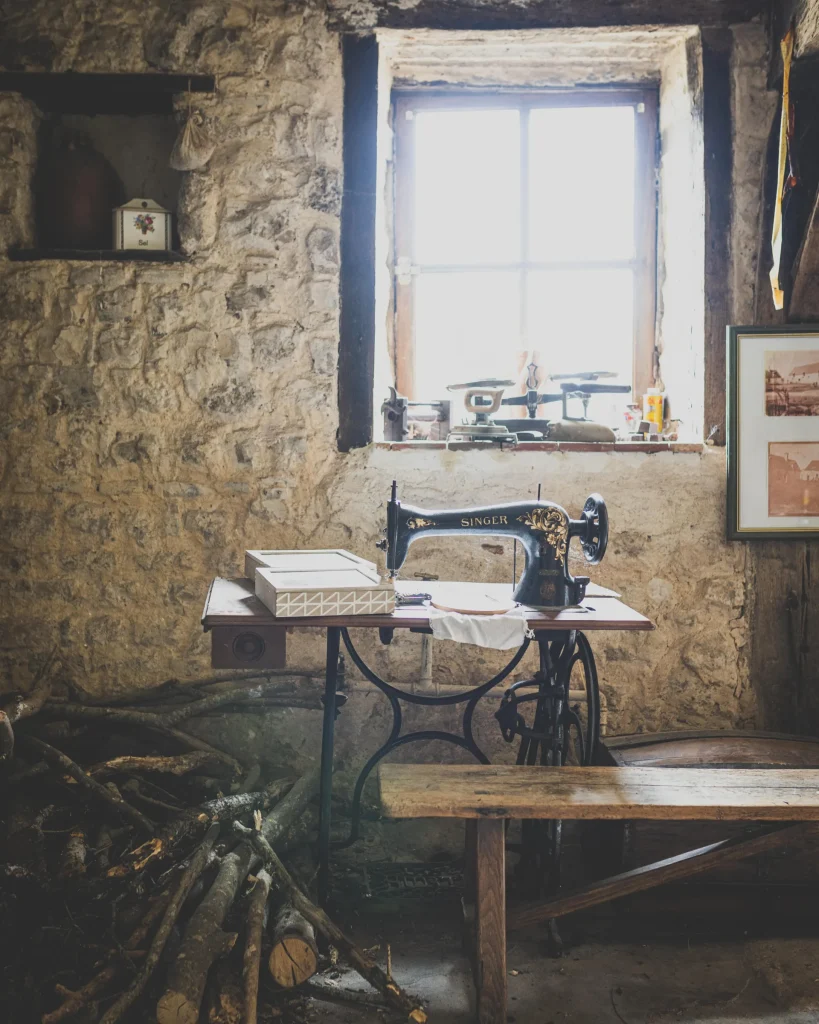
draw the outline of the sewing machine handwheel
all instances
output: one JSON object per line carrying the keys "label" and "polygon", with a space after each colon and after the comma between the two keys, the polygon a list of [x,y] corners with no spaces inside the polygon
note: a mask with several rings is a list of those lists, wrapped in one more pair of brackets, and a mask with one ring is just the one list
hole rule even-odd
{"label": "sewing machine handwheel", "polygon": [[586,562],[594,565],[599,563],[605,555],[608,539],[608,517],[606,504],[603,498],[598,494],[592,494],[586,500],[581,517],[586,522],[586,536],[580,540]]}

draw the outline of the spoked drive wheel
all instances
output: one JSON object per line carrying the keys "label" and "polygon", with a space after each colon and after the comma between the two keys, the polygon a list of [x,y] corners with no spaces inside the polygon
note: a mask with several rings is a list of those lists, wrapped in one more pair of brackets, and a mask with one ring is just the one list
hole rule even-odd
{"label": "spoked drive wheel", "polygon": [[[587,765],[593,763],[599,732],[599,694],[597,673],[590,645],[582,633],[571,633],[563,640],[541,643],[541,669],[534,678],[513,684],[507,691],[497,715],[505,739],[510,742],[520,736],[517,764],[559,766],[566,764]],[[521,823],[521,844],[509,846],[512,851],[520,853],[520,861],[516,869],[517,887],[522,897],[529,900],[548,898],[557,892],[560,882],[563,824],[560,820],[544,821],[527,820]]]}

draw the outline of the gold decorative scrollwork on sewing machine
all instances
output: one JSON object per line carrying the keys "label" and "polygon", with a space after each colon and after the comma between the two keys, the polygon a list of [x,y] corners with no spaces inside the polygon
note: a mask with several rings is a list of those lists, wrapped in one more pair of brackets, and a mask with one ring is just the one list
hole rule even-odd
{"label": "gold decorative scrollwork on sewing machine", "polygon": [[528,525],[532,530],[544,533],[546,542],[552,546],[561,561],[565,560],[568,543],[568,519],[562,515],[558,509],[538,507],[528,511],[523,515],[517,517],[518,521]]}
{"label": "gold decorative scrollwork on sewing machine", "polygon": [[420,517],[415,517],[407,519],[407,529],[414,530],[433,526],[435,525],[434,521]]}

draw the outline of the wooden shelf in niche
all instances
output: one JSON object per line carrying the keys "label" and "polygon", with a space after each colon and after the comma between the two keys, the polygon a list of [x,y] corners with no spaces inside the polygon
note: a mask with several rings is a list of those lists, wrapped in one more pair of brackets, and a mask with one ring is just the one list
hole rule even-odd
{"label": "wooden shelf in niche", "polygon": [[[170,263],[186,262],[188,258],[177,251],[109,249],[114,240],[109,211],[105,213],[105,223],[95,214],[93,231],[53,230],[54,218],[45,197],[54,197],[53,158],[63,140],[75,136],[96,151],[112,169],[108,177],[121,186],[108,188],[106,211],[142,195],[175,212],[183,175],[169,167],[169,156],[180,127],[174,112],[174,99],[186,93],[209,94],[215,92],[215,76],[159,73],[131,74],[108,74],[69,72],[0,72],[0,92],[14,92],[34,102],[42,115],[37,135],[38,167],[31,183],[36,215],[34,247],[9,250],[8,259],[25,262],[55,260]],[[179,248],[175,230],[172,244]]]}
{"label": "wooden shelf in niche", "polygon": [[155,250],[89,250],[33,248],[29,249],[16,248],[8,250],[8,258],[13,261],[24,262],[51,260],[134,262],[163,263],[179,263],[188,262],[189,258],[183,254],[175,251]]}
{"label": "wooden shelf in niche", "polygon": [[171,114],[173,110],[173,95],[190,91],[196,93],[211,93],[215,91],[215,76],[152,73],[136,74],[113,74],[66,72],[0,72],[0,92],[6,91],[18,93],[31,100],[45,113],[97,115],[102,114],[134,115],[145,114]]}

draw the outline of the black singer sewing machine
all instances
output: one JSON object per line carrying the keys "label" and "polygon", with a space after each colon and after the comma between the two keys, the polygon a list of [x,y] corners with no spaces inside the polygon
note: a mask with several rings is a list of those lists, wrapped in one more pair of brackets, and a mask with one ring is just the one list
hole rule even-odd
{"label": "black singer sewing machine", "polygon": [[550,501],[531,500],[485,507],[439,510],[429,510],[400,503],[397,494],[397,484],[393,481],[387,516],[386,538],[377,545],[386,552],[388,575],[395,577],[406,559],[410,545],[421,536],[495,535],[516,538],[525,550],[525,568],[513,595],[514,601],[536,608],[558,608],[579,605],[584,598],[588,577],[572,577],[568,569],[568,550],[572,537],[578,537],[588,564],[598,564],[605,554],[608,536],[608,520],[606,504],[600,495],[594,494],[587,499],[579,520],[572,520],[562,507]]}

